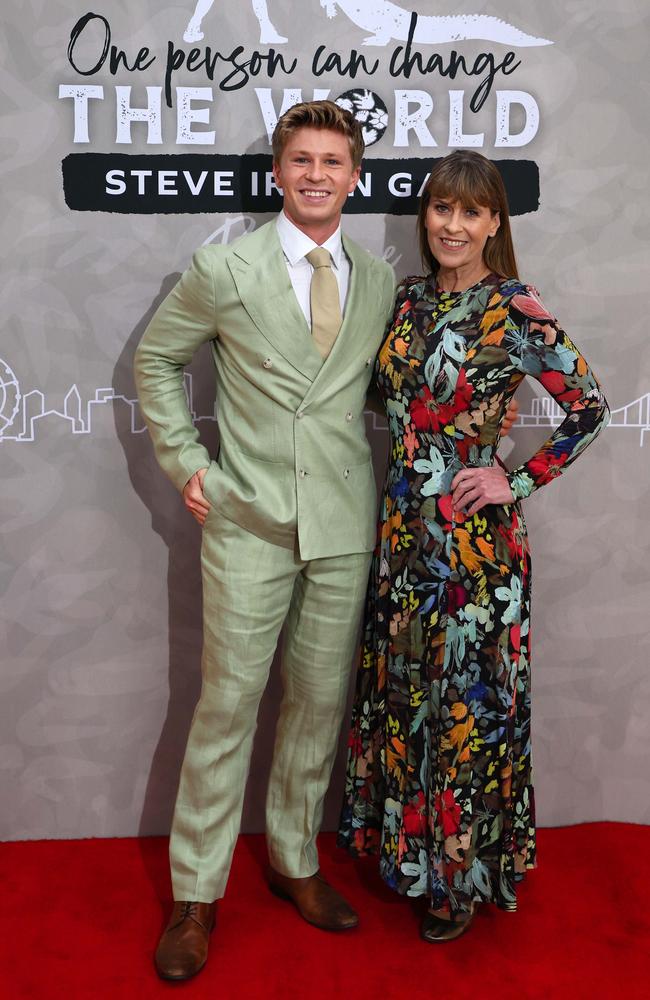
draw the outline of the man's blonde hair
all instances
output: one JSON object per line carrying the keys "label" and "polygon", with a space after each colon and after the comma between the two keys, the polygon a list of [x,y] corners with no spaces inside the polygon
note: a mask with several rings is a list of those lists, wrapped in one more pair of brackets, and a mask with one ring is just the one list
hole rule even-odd
{"label": "man's blonde hair", "polygon": [[351,113],[329,100],[302,102],[292,107],[281,116],[274,130],[272,138],[273,160],[278,163],[289,139],[297,130],[305,127],[335,131],[347,137],[349,142],[352,161],[354,169],[360,166],[365,146],[360,124]]}

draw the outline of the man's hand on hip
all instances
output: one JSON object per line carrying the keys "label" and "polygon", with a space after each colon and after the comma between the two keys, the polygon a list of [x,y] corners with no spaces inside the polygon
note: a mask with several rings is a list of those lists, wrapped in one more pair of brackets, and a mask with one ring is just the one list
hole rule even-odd
{"label": "man's hand on hip", "polygon": [[186,508],[198,522],[202,527],[204,524],[211,506],[203,492],[203,484],[207,469],[203,468],[198,470],[188,481],[183,489],[183,496]]}

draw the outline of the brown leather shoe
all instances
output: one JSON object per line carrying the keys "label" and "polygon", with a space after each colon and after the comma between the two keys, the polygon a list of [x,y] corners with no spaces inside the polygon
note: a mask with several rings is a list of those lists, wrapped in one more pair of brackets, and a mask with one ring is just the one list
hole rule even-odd
{"label": "brown leather shoe", "polygon": [[272,892],[280,898],[293,902],[302,917],[309,923],[321,929],[336,931],[348,930],[356,927],[359,921],[358,915],[336,890],[330,886],[319,872],[311,876],[303,878],[291,878],[269,869],[269,886]]}
{"label": "brown leather shoe", "polygon": [[216,922],[216,903],[208,903],[193,901],[175,901],[169,923],[162,935],[155,954],[155,966],[160,977],[169,980],[186,980],[197,974],[204,967],[208,954],[209,936]]}
{"label": "brown leather shoe", "polygon": [[470,911],[462,916],[451,919],[442,918],[428,910],[422,920],[420,931],[421,938],[429,943],[438,943],[455,940],[468,930],[476,914],[478,907],[478,903],[472,902]]}

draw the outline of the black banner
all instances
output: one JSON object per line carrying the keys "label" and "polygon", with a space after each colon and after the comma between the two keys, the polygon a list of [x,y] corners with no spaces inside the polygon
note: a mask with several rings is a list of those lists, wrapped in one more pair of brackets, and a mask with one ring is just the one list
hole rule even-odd
{"label": "black banner", "polygon": [[[270,154],[225,155],[221,154],[138,154],[72,153],[61,162],[66,206],[75,211],[96,211],[129,214],[178,214],[228,212],[264,213],[279,211],[283,201],[272,180],[272,158]],[[420,190],[435,157],[400,159],[368,158],[363,163],[359,185],[347,201],[346,212],[352,214],[416,215]],[[512,216],[535,211],[539,208],[539,170],[534,160],[494,160],[504,179]]]}

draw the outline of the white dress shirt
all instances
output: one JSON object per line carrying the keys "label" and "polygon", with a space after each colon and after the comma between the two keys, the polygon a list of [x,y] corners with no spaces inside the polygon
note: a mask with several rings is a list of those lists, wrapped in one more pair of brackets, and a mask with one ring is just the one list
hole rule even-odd
{"label": "white dress shirt", "polygon": [[[310,329],[311,325],[310,290],[311,280],[314,269],[304,255],[319,246],[314,241],[294,225],[282,210],[277,217],[277,228],[289,275],[296,297]],[[338,284],[342,317],[344,314],[350,275],[350,263],[343,249],[340,225],[322,246],[330,252],[332,259],[332,269]]]}

